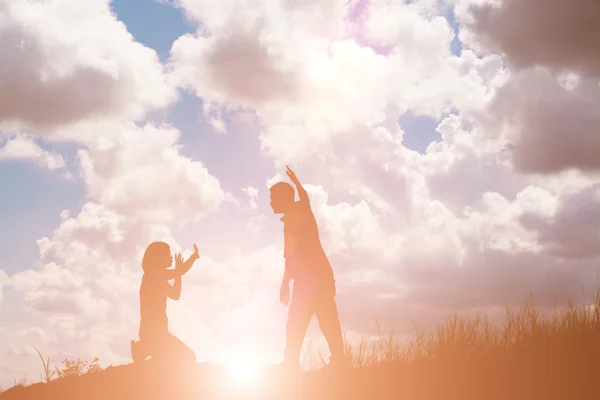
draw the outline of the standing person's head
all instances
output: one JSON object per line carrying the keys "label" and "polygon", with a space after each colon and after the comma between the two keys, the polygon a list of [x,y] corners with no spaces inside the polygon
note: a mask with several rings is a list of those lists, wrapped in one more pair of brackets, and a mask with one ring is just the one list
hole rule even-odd
{"label": "standing person's head", "polygon": [[170,247],[167,243],[163,242],[152,242],[146,249],[142,261],[142,267],[145,273],[152,272],[163,269],[166,269],[172,265],[173,259],[170,251]]}
{"label": "standing person's head", "polygon": [[282,214],[286,212],[291,208],[295,201],[295,192],[293,187],[289,184],[285,182],[279,182],[270,187],[270,204],[275,214]]}

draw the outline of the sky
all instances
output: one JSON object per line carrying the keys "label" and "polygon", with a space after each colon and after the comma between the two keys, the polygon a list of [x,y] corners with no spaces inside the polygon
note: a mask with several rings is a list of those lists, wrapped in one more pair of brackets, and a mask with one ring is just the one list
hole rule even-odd
{"label": "sky", "polygon": [[[404,337],[414,333],[413,323],[429,328],[451,313],[485,312],[493,315],[524,302],[531,292],[541,308],[580,299],[582,289],[593,295],[600,281],[600,44],[593,16],[600,16],[600,4],[583,0],[395,0],[336,0],[299,2],[264,0],[113,0],[63,1],[0,0],[0,234],[0,386],[24,376],[34,382],[42,371],[35,347],[57,364],[66,357],[88,359],[98,356],[103,366],[130,362],[129,340],[137,338],[142,254],[149,242],[160,240],[189,257],[196,242],[202,257],[183,279],[182,300],[168,304],[170,330],[195,350],[199,361],[232,362],[241,358],[268,363],[282,360],[286,309],[277,302],[283,269],[281,220],[269,208],[268,187],[285,179],[285,164],[291,166],[309,193],[323,244],[335,272],[341,323],[349,341],[375,334],[377,320]],[[323,343],[317,324],[313,320],[306,342]]]}

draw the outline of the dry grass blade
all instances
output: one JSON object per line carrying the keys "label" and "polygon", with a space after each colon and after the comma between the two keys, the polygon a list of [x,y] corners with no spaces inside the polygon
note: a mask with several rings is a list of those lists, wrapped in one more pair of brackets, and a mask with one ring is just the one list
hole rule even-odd
{"label": "dry grass blade", "polygon": [[21,378],[17,380],[17,379],[13,377],[14,385],[15,386],[26,386],[27,382],[27,378],[26,376],[22,376]]}
{"label": "dry grass blade", "polygon": [[49,356],[45,361],[40,351],[34,346],[33,346],[40,358],[43,365],[44,373],[43,377],[42,377],[46,383],[52,381],[53,373],[51,370]]}

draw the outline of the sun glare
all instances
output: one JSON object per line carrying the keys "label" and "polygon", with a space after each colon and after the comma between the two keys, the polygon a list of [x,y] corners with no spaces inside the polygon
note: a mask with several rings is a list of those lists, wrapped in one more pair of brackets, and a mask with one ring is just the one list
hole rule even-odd
{"label": "sun glare", "polygon": [[259,375],[259,366],[254,362],[250,360],[237,360],[232,362],[228,366],[228,374],[231,379],[236,382],[243,384],[255,381]]}

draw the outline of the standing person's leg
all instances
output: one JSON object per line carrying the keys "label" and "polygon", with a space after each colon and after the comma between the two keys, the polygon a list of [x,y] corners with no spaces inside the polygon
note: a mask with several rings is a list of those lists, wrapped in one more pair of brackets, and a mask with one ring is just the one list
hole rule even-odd
{"label": "standing person's leg", "polygon": [[300,354],[305,335],[314,312],[314,301],[312,301],[311,295],[309,290],[296,282],[293,287],[292,298],[288,313],[288,320],[286,326],[286,345],[284,353],[285,362],[295,365],[299,363]]}
{"label": "standing person's leg", "polygon": [[328,344],[331,354],[331,363],[345,363],[345,349],[339,316],[337,306],[335,302],[335,282],[330,282],[320,291],[315,311],[318,322],[322,332]]}

